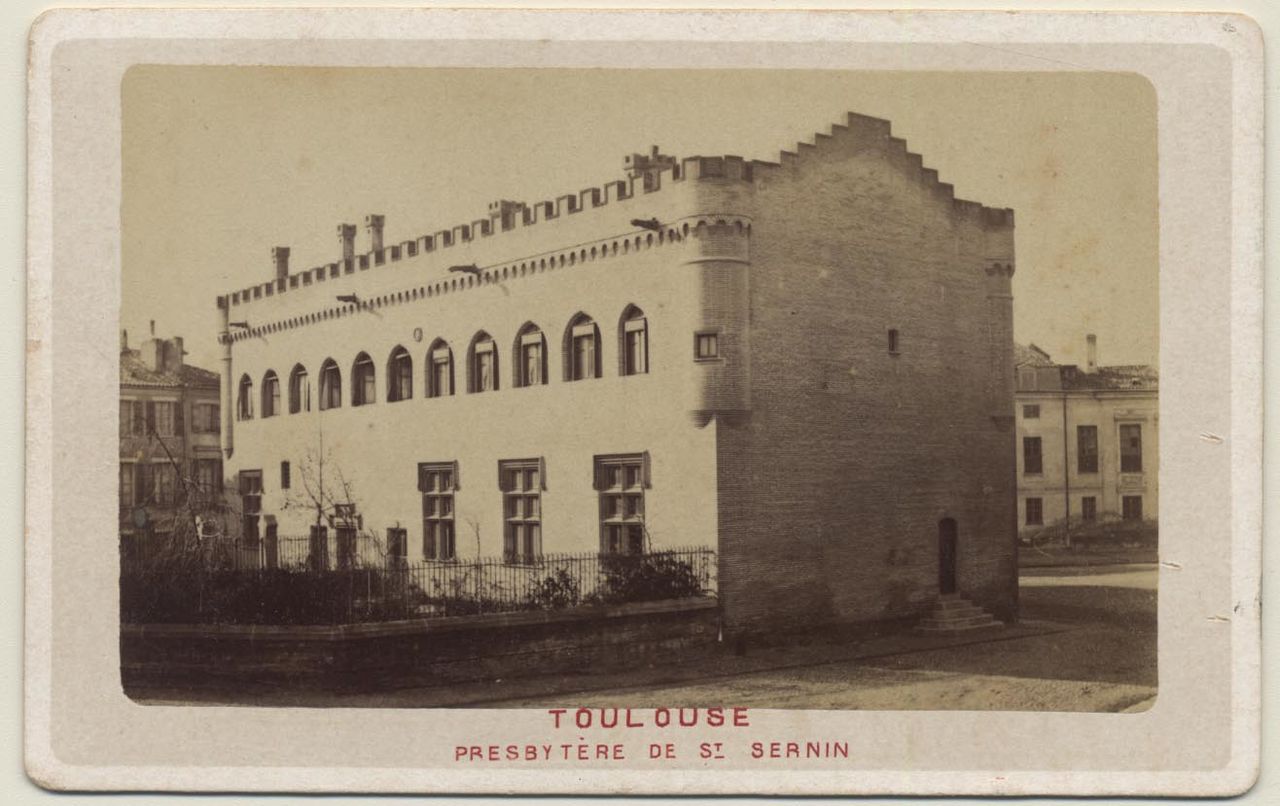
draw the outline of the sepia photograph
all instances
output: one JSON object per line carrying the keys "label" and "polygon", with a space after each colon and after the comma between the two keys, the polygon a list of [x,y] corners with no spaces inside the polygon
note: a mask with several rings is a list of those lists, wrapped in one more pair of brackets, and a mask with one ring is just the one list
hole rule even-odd
{"label": "sepia photograph", "polygon": [[25,701],[26,774],[48,790],[587,795],[1230,795],[1252,787],[1259,765],[1261,474],[1261,35],[1247,19],[1229,15],[808,12],[224,9],[52,12],[32,29],[29,125]]}
{"label": "sepia photograph", "polygon": [[124,75],[120,423],[121,676],[136,702],[332,706],[750,705],[767,708],[1127,711],[1150,706],[1157,692],[1158,357],[1155,93],[1135,74],[675,70],[327,69],[143,65]]}

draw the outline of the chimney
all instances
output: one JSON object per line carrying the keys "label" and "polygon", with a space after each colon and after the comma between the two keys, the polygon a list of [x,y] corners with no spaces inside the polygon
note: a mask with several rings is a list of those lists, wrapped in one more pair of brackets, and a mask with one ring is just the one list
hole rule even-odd
{"label": "chimney", "polygon": [[1097,338],[1095,334],[1087,334],[1086,338],[1087,348],[1086,371],[1089,373],[1094,373],[1098,370],[1097,353]]}
{"label": "chimney", "polygon": [[120,349],[122,353],[129,349],[128,342],[128,334],[127,329],[121,329]]}
{"label": "chimney", "polygon": [[161,372],[165,370],[165,361],[164,357],[165,347],[164,341],[153,337],[148,339],[141,344],[140,357],[145,365],[151,372]]}
{"label": "chimney", "polygon": [[155,338],[155,320],[150,320],[149,324],[150,332],[150,337]]}
{"label": "chimney", "polygon": [[350,263],[354,258],[354,241],[356,233],[356,225],[346,223],[338,225],[338,235],[342,251],[341,255],[343,262]]}
{"label": "chimney", "polygon": [[184,364],[184,342],[183,338],[179,336],[172,339],[166,342],[165,351],[165,365],[167,370],[172,371],[177,371],[181,369]]}
{"label": "chimney", "polygon": [[371,250],[375,255],[383,251],[383,233],[385,221],[385,216],[378,214],[370,214],[365,217],[365,226],[369,234],[371,242]]}
{"label": "chimney", "polygon": [[271,249],[271,254],[275,269],[275,276],[276,280],[287,280],[289,273],[289,264],[290,247],[278,246]]}

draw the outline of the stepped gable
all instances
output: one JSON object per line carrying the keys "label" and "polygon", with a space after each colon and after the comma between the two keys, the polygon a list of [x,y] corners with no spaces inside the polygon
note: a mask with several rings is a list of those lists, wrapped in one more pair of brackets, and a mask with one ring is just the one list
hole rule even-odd
{"label": "stepped gable", "polygon": [[[534,203],[504,200],[489,204],[488,216],[362,254],[354,254],[339,261],[292,273],[278,271],[276,279],[217,297],[217,307],[224,308],[375,267],[542,223],[641,195],[660,192],[666,183],[709,180],[754,182],[758,174],[778,170],[797,170],[804,164],[836,154],[879,150],[898,168],[951,206],[956,214],[978,219],[985,228],[1004,229],[1014,226],[1013,210],[1005,208],[989,208],[978,202],[955,198],[952,184],[940,181],[938,171],[924,166],[922,155],[909,151],[905,140],[892,135],[890,121],[849,111],[844,124],[832,124],[830,133],[815,133],[813,143],[798,142],[794,151],[781,150],[777,161],[748,160],[736,155],[675,157],[659,154],[656,145],[650,155],[632,154],[626,158],[628,177]],[[278,247],[287,259],[287,248]],[[378,215],[380,239],[382,218]]]}

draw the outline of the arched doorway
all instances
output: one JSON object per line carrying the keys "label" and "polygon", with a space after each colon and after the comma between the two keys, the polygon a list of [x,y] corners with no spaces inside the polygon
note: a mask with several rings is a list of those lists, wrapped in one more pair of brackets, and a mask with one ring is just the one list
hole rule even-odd
{"label": "arched doorway", "polygon": [[941,594],[953,594],[957,592],[957,554],[958,532],[956,520],[949,518],[944,518],[939,523],[939,589]]}

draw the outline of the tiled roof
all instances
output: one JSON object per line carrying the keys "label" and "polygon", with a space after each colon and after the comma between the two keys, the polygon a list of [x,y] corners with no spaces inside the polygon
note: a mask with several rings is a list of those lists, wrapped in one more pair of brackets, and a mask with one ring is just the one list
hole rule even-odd
{"label": "tiled roof", "polygon": [[1099,367],[1095,373],[1087,373],[1072,365],[1061,366],[1062,387],[1067,390],[1125,390],[1129,389],[1158,390],[1158,369],[1148,365],[1120,365]]}
{"label": "tiled roof", "polygon": [[219,374],[201,368],[184,364],[175,371],[154,371],[147,366],[137,350],[125,350],[120,352],[120,385],[135,386],[173,388],[180,388],[184,387],[217,389],[220,384]]}
{"label": "tiled roof", "polygon": [[1024,345],[1014,342],[1015,366],[1055,366],[1048,354],[1033,343],[1028,345]]}

